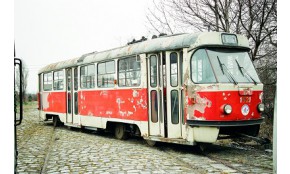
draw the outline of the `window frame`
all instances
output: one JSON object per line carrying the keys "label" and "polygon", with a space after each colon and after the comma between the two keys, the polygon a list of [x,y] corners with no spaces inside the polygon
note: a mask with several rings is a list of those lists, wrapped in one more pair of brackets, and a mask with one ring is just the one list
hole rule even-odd
{"label": "window frame", "polygon": [[[211,61],[208,56],[207,54],[206,47],[201,47],[199,48],[198,48],[191,54],[190,59],[190,75],[191,81],[195,84],[214,84],[218,83],[218,81],[212,65]],[[207,57],[207,59],[208,61],[212,70],[213,76],[215,78],[215,82],[206,82],[204,83],[196,82],[193,80],[193,76],[191,75],[193,75],[192,71],[193,71],[192,63],[193,55],[198,51],[203,49],[206,53]]]}
{"label": "window frame", "polygon": [[[135,55],[137,56],[132,56],[123,58],[118,60],[117,63],[117,73],[118,87],[122,88],[131,87],[140,87],[141,85],[141,79],[142,81],[141,74],[141,59],[139,55]],[[134,71],[134,66],[132,70],[127,67],[125,68],[127,69],[122,72],[121,73],[125,73],[125,78],[121,78],[121,79],[125,79],[125,85],[120,85],[120,60],[121,61],[129,60],[130,59],[135,59],[135,62],[139,63],[139,69],[135,70]],[[137,81],[139,81],[140,82],[136,85],[132,85],[132,78],[134,81],[134,77],[132,77],[126,78],[126,74],[128,73],[132,73],[133,72],[139,72],[139,77],[136,77]],[[126,85],[126,80],[130,79],[129,80],[131,79],[131,85]],[[130,64],[128,64],[126,65],[130,67]]]}
{"label": "window frame", "polygon": [[[86,64],[88,65],[84,65],[80,66],[79,70],[80,72],[79,71],[80,83],[80,89],[94,89],[96,85],[95,78],[96,74],[95,71],[96,67],[95,64]],[[91,77],[93,76],[89,75],[88,74],[89,66],[93,66],[94,70],[93,68],[93,72],[94,74],[92,79]],[[84,88],[83,84],[83,80],[82,76],[84,76],[84,79],[86,79],[86,83],[85,81],[86,86]],[[88,87],[87,77],[90,77],[90,87]],[[85,68],[85,75],[83,75],[82,74],[82,68]],[[92,85],[94,86],[91,86]]]}
{"label": "window frame", "polygon": [[[115,81],[116,67],[116,63],[114,62],[117,62],[113,59],[114,60],[111,60],[100,62],[97,63],[97,72],[96,70],[97,78],[97,87],[100,88],[111,88],[115,87]],[[99,84],[99,78],[103,76],[107,77],[105,76],[108,76],[106,75],[113,76],[113,84],[107,82],[109,82],[109,78],[106,78],[106,82],[105,80],[104,85],[102,84],[103,83]],[[113,68],[114,66],[114,71],[111,71],[107,72],[107,63],[109,63],[112,62],[114,63]],[[104,64],[105,65],[104,68],[105,68],[104,73],[99,73],[99,68],[100,70],[99,66]],[[110,86],[108,85],[110,84]]]}
{"label": "window frame", "polygon": [[[43,91],[52,91],[53,89],[53,71],[51,71],[49,72],[43,73],[43,77],[42,84],[43,82],[42,88],[43,86]],[[45,82],[49,82],[52,83],[49,85],[51,85],[50,89],[45,89]],[[45,81],[45,75],[47,74],[51,74],[51,80],[49,81],[48,79],[48,75],[47,77],[47,81]]]}

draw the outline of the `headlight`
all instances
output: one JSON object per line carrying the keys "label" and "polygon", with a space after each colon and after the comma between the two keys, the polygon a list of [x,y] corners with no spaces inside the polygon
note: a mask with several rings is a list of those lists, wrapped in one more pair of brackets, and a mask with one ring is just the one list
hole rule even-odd
{"label": "headlight", "polygon": [[258,106],[258,111],[260,112],[264,112],[265,108],[264,104],[262,103],[261,102]]}
{"label": "headlight", "polygon": [[231,105],[225,105],[224,108],[224,113],[226,114],[230,114],[232,112],[232,108]]}

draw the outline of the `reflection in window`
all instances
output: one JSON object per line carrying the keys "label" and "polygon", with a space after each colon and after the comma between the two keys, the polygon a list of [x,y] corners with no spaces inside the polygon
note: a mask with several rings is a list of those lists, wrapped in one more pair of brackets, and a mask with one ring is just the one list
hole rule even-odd
{"label": "reflection in window", "polygon": [[53,86],[54,90],[61,90],[65,87],[63,86],[64,84],[63,85],[64,78],[64,74],[63,70],[59,71],[54,72],[53,77],[54,77],[53,82]]}
{"label": "reflection in window", "polygon": [[171,118],[172,124],[178,124],[179,122],[179,106],[178,91],[176,90],[172,90],[171,93]]}
{"label": "reflection in window", "polygon": [[115,62],[113,61],[108,61],[110,62],[99,63],[98,66],[98,87],[114,87],[114,82],[115,66]]}
{"label": "reflection in window", "polygon": [[78,115],[78,94],[76,91],[74,94],[74,110],[76,115]]}
{"label": "reflection in window", "polygon": [[171,53],[170,56],[170,82],[171,86],[176,87],[178,84],[178,66],[177,57],[177,53],[173,52],[175,53]]}
{"label": "reflection in window", "polygon": [[72,86],[71,79],[71,69],[68,69],[67,72],[67,90],[70,91],[71,89],[71,84]]}
{"label": "reflection in window", "polygon": [[44,83],[43,87],[44,91],[48,91],[52,90],[52,72],[48,73],[45,73],[43,77],[43,83]]}
{"label": "reflection in window", "polygon": [[158,100],[157,91],[153,90],[151,92],[151,121],[154,123],[158,122]]}
{"label": "reflection in window", "polygon": [[95,65],[86,65],[88,66],[84,66],[80,68],[81,74],[80,72],[81,78],[81,88],[89,89],[90,88],[94,88],[95,86]]}
{"label": "reflection in window", "polygon": [[68,104],[67,108],[68,107],[67,109],[69,114],[71,114],[71,93],[67,93],[67,98]]}
{"label": "reflection in window", "polygon": [[74,90],[78,90],[78,70],[76,67],[74,70]]}
{"label": "reflection in window", "polygon": [[157,59],[156,55],[151,55],[150,58],[150,83],[151,87],[156,87],[157,85]]}
{"label": "reflection in window", "polygon": [[140,71],[141,70],[140,65],[140,58],[138,57],[131,57],[133,58],[128,58],[119,60],[118,65],[119,75],[118,73],[119,86],[139,86],[141,82],[141,78]]}
{"label": "reflection in window", "polygon": [[[253,83],[254,81],[259,82],[260,82],[259,78],[256,72],[252,62],[247,51],[244,50],[234,49],[211,48],[210,48],[206,50],[208,54],[208,56],[211,62],[217,78],[219,82],[233,83],[233,80],[228,76],[232,75],[237,82],[240,83]],[[223,68],[220,67],[222,66]]]}
{"label": "reflection in window", "polygon": [[191,60],[191,64],[192,80],[197,83],[211,83],[216,82],[216,80],[213,73],[212,68],[209,61],[205,50],[203,49],[198,49],[193,55]]}

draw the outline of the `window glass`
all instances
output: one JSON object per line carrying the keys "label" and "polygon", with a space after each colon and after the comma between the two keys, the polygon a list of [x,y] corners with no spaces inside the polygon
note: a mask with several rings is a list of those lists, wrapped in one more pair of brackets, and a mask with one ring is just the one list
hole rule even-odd
{"label": "window glass", "polygon": [[156,55],[151,55],[150,58],[150,83],[151,87],[156,87],[157,85],[157,59]]}
{"label": "window glass", "polygon": [[72,104],[71,97],[71,93],[67,93],[67,97],[68,101],[67,99],[68,103],[68,104],[67,108],[68,106],[67,110],[68,108],[68,113],[71,114],[71,102]]}
{"label": "window glass", "polygon": [[170,82],[171,86],[176,87],[178,84],[178,66],[177,57],[177,53],[173,52],[175,53],[171,53],[170,56]]}
{"label": "window glass", "polygon": [[53,89],[56,90],[62,90],[64,88],[63,84],[64,86],[63,82],[64,84],[64,73],[62,69],[61,71],[57,71],[53,73],[53,78],[54,76],[53,83]]}
{"label": "window glass", "polygon": [[106,62],[100,63],[98,65],[98,87],[114,87],[114,82],[115,66],[115,61],[108,61],[110,62]]}
{"label": "window glass", "polygon": [[43,87],[44,91],[48,91],[52,90],[52,72],[48,73],[45,73],[43,77]]}
{"label": "window glass", "polygon": [[154,123],[158,122],[158,100],[157,91],[153,90],[151,92],[151,121]]}
{"label": "window glass", "polygon": [[216,82],[211,66],[206,53],[205,49],[198,49],[193,55],[191,61],[191,73],[193,82],[200,83],[211,83]]}
{"label": "window glass", "polygon": [[76,91],[74,94],[74,111],[76,112],[74,112],[77,116],[78,114],[78,94]]}
{"label": "window glass", "polygon": [[67,90],[70,91],[71,89],[71,84],[72,86],[71,79],[71,69],[68,69],[67,72]]}
{"label": "window glass", "polygon": [[216,74],[217,78],[219,82],[229,82],[233,83],[235,81],[238,83],[249,83],[260,82],[259,78],[247,51],[243,50],[232,49],[212,48],[206,50],[209,58],[212,63],[213,68]]}
{"label": "window glass", "polygon": [[176,90],[172,90],[171,93],[171,118],[172,124],[178,124],[179,122],[179,102],[178,91]]}
{"label": "window glass", "polygon": [[94,88],[95,86],[95,65],[86,65],[88,66],[84,66],[80,68],[81,74],[80,73],[81,77],[81,88],[90,89],[90,88]]}
{"label": "window glass", "polygon": [[78,70],[76,67],[74,70],[74,89],[77,90],[78,90]]}
{"label": "window glass", "polygon": [[118,76],[119,86],[123,87],[124,86],[139,86],[141,82],[141,76],[140,71],[141,73],[140,63],[140,59],[135,57],[131,57],[133,58],[128,58],[119,60],[118,63],[118,69],[119,71]]}

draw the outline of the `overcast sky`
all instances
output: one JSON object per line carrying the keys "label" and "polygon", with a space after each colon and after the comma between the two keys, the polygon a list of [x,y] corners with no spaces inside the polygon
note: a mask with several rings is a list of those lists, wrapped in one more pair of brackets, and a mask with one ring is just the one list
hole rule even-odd
{"label": "overcast sky", "polygon": [[29,75],[27,92],[37,92],[37,73],[40,68],[48,64],[77,57],[83,54],[95,51],[100,51],[122,46],[134,38],[139,39],[143,36],[150,36],[146,21],[146,9],[152,4],[152,0],[124,0],[120,1],[96,0],[51,0],[47,1],[43,0],[15,0],[14,7],[14,31],[16,50],[16,56],[22,58],[26,64],[29,71]]}

